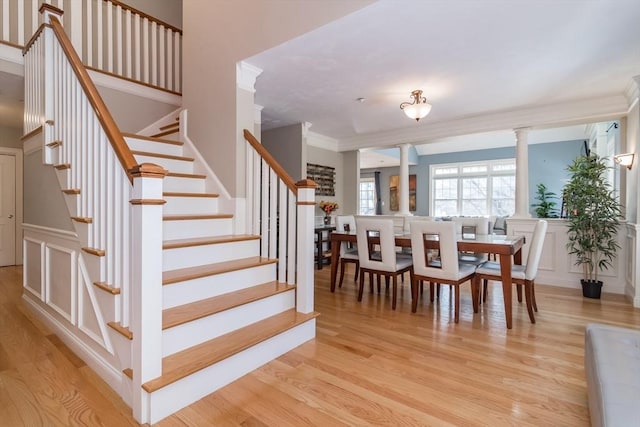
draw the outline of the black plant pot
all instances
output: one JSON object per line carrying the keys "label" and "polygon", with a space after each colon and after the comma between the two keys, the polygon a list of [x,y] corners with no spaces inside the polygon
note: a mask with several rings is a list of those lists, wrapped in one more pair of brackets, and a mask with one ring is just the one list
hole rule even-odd
{"label": "black plant pot", "polygon": [[581,283],[584,297],[589,298],[600,299],[601,295],[601,290],[603,283],[602,281],[598,281],[588,280],[581,279]]}

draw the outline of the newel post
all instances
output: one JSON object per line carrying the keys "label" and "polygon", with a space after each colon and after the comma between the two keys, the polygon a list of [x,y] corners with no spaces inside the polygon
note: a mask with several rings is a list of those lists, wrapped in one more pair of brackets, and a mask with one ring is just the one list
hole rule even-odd
{"label": "newel post", "polygon": [[153,164],[145,163],[135,167],[129,171],[133,179],[131,222],[132,237],[131,263],[132,267],[131,288],[131,326],[133,334],[132,351],[133,391],[133,403],[132,407],[135,419],[142,423],[148,422],[148,394],[140,387],[144,383],[161,375],[162,351],[162,244],[163,188],[163,179],[167,172],[161,167]]}
{"label": "newel post", "polygon": [[296,183],[297,191],[297,262],[296,269],[297,273],[296,302],[297,311],[301,313],[309,313],[314,311],[314,271],[313,267],[314,253],[314,231],[315,189],[317,186],[315,182],[311,180],[302,180]]}

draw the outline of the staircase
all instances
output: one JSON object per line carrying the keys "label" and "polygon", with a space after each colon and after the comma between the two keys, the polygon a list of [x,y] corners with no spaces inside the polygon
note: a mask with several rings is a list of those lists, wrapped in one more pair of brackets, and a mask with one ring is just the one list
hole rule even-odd
{"label": "staircase", "polygon": [[[186,135],[186,111],[167,117],[138,134],[121,134],[64,33],[55,9],[43,8],[52,25],[35,38],[26,55],[30,72],[25,75],[27,98],[25,128],[34,135],[41,134],[44,163],[53,165],[82,249],[77,251],[79,286],[89,287],[86,305],[68,319],[65,332],[80,344],[93,346],[85,355],[96,365],[104,366],[110,383],[131,406],[135,417],[141,423],[154,423],[316,336],[313,306],[313,183],[294,183],[251,135],[247,161],[246,222],[254,234],[236,233],[233,211],[224,211],[221,206],[234,206],[229,196]],[[38,92],[51,84],[56,91]],[[41,117],[47,118],[45,124],[38,126]],[[42,49],[46,42],[54,48]]]}
{"label": "staircase", "polygon": [[306,341],[314,335],[316,313],[303,314],[296,311],[296,286],[277,281],[277,260],[260,257],[260,235],[233,234],[232,214],[219,211],[218,194],[206,192],[205,175],[194,173],[194,158],[184,155],[183,144],[179,139],[179,119],[159,127],[155,137],[130,134],[123,135],[138,164],[150,162],[161,166],[169,172],[164,181],[162,276],[162,375],[141,385],[150,396],[150,421],[154,422],[185,406]]}

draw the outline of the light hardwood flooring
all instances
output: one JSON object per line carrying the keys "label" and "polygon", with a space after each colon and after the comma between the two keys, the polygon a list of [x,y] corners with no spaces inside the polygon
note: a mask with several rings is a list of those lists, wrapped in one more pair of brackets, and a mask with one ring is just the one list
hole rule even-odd
{"label": "light hardwood flooring", "polygon": [[[604,294],[602,300],[585,300],[577,290],[537,286],[537,324],[530,325],[524,304],[514,303],[514,326],[509,332],[505,327],[500,286],[492,283],[488,302],[473,316],[468,285],[463,285],[460,324],[453,323],[452,302],[446,287],[438,303],[430,304],[427,291],[415,314],[411,314],[408,282],[401,289],[396,312],[390,309],[390,295],[365,292],[362,304],[357,302],[351,267],[343,287],[332,294],[328,291],[328,267],[316,273],[317,338],[156,424],[160,426],[298,426],[306,425],[469,426],[589,426],[583,363],[585,325],[591,321],[640,328],[640,310],[633,308],[622,296]],[[0,268],[0,426],[136,425],[126,405],[79,359],[31,315],[21,302],[21,270],[15,267]]]}

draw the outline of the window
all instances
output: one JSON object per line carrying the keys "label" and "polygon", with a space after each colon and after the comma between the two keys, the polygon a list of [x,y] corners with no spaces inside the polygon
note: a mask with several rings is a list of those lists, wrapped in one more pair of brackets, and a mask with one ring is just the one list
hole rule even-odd
{"label": "window", "polygon": [[432,188],[430,213],[434,216],[485,216],[489,215],[504,216],[513,214],[515,207],[515,159],[493,161],[471,162],[451,164],[432,165],[430,169]]}
{"label": "window", "polygon": [[359,215],[375,215],[375,204],[376,200],[375,195],[375,185],[374,178],[363,178],[360,180],[359,203]]}

